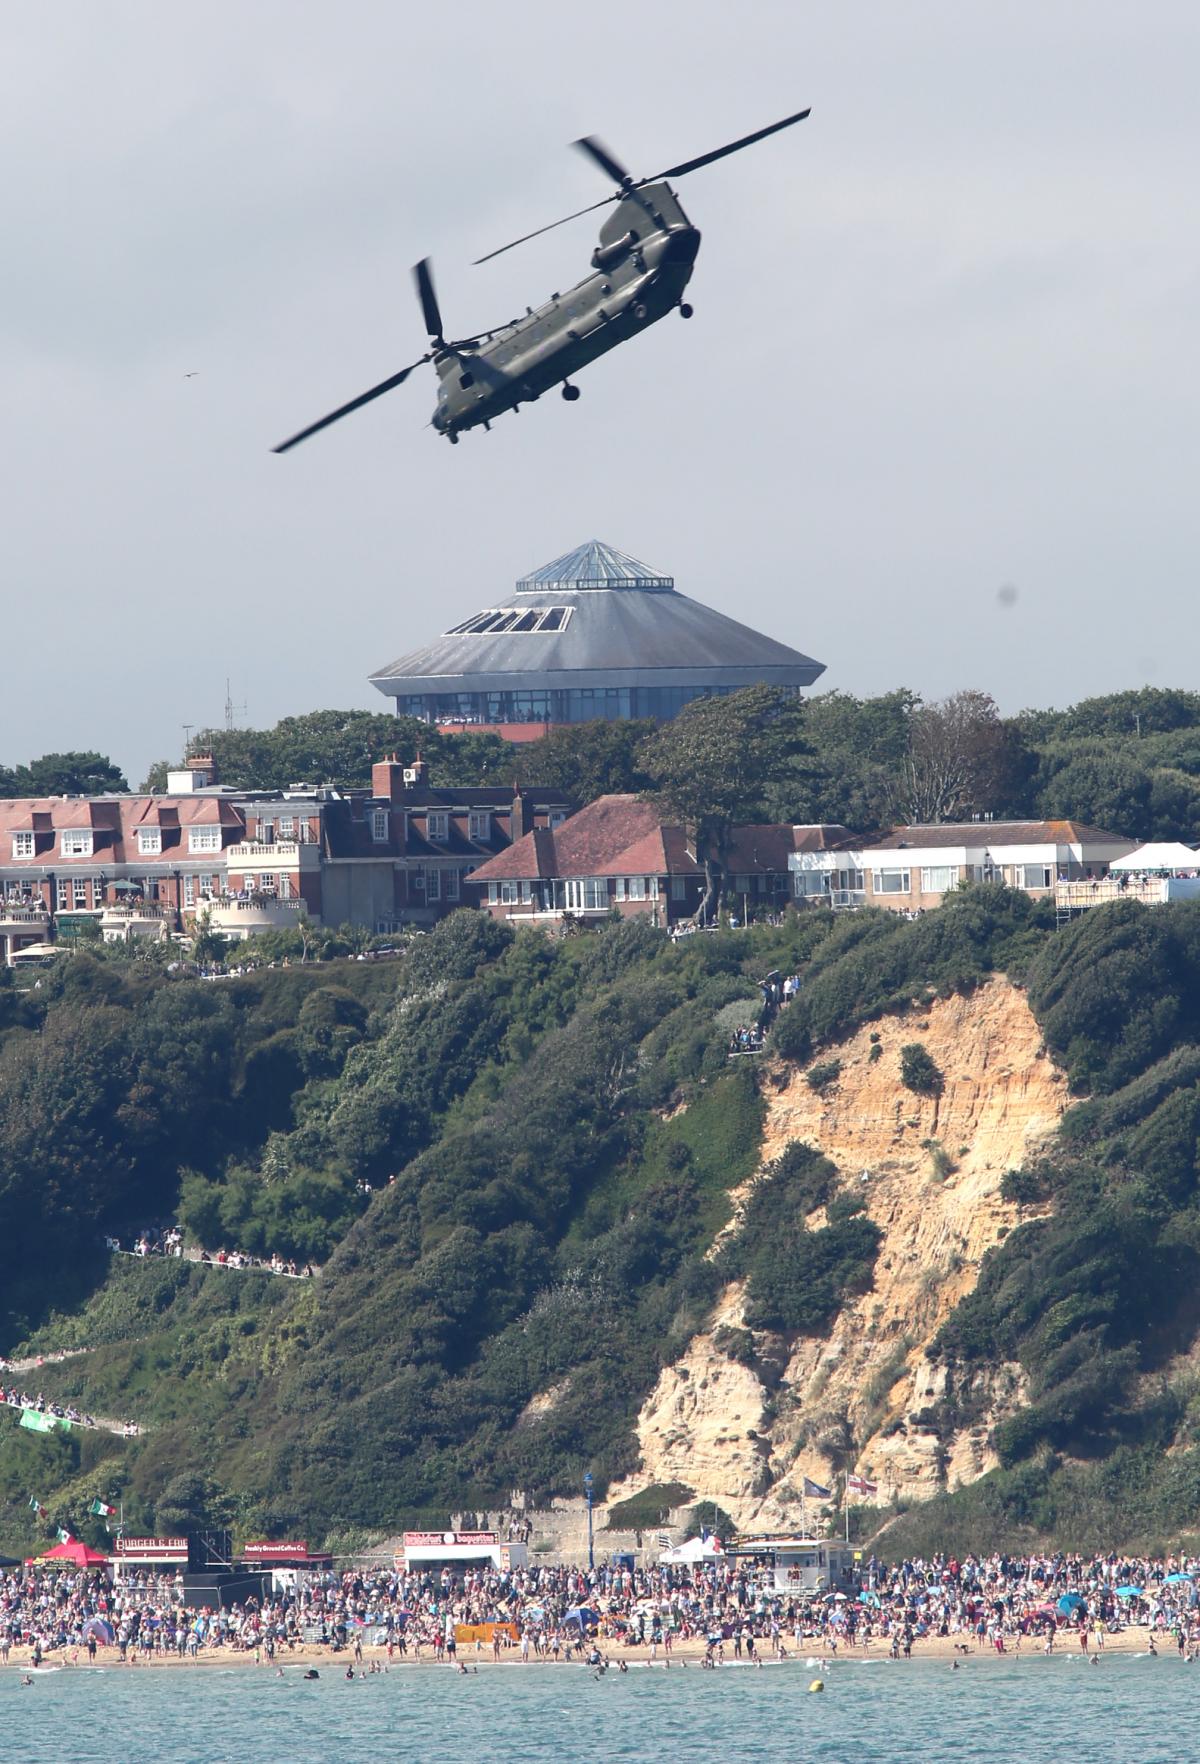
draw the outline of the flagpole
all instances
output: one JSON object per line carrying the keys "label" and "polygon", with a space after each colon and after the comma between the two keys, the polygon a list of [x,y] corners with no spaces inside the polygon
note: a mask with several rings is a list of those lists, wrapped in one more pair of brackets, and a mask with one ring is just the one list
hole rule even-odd
{"label": "flagpole", "polygon": [[844,1508],[845,1530],[845,1541],[848,1546],[850,1540],[849,1535],[849,1477],[847,1476],[844,1488]]}

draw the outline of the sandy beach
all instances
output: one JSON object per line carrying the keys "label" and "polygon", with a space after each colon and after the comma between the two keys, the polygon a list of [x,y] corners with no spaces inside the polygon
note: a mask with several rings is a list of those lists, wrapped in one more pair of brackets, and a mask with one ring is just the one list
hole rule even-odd
{"label": "sandy beach", "polygon": [[[279,1649],[270,1661],[263,1649],[207,1649],[194,1658],[171,1653],[132,1656],[123,1664],[117,1647],[100,1647],[93,1663],[82,1646],[43,1655],[43,1667],[85,1670],[101,1667],[125,1671],[190,1670],[233,1667],[273,1671],[278,1667],[316,1669],[324,1675],[341,1674],[353,1663],[357,1672],[374,1663],[391,1671],[431,1669],[456,1671],[460,1663],[470,1669],[500,1667],[536,1671],[583,1662],[585,1656],[522,1660],[519,1647],[503,1648],[497,1661],[488,1647],[461,1644],[455,1659],[437,1661],[431,1646],[423,1645],[420,1659],[396,1652],[389,1661],[386,1647],[362,1646],[362,1666],[356,1665],[352,1647],[337,1649],[312,1643]],[[911,1659],[974,1663],[1011,1658],[1043,1658],[1046,1651],[1043,1637],[1007,1638],[1003,1655],[991,1646],[977,1647],[972,1636],[915,1638]],[[668,1655],[661,1645],[653,1651],[649,1644],[626,1646],[619,1639],[600,1636],[597,1645],[614,1670],[622,1659],[630,1666],[695,1667],[705,1658],[706,1644],[700,1636],[674,1642]],[[759,1647],[763,1665],[889,1658],[890,1640],[875,1637],[865,1646],[840,1644],[835,1651],[815,1637],[803,1638],[798,1646],[790,1636],[784,1638],[785,1659],[780,1662],[767,1641]],[[1104,1634],[1102,1648],[1094,1636],[1089,1639],[1089,1654],[1147,1655],[1151,1631],[1145,1626]],[[1053,1655],[1083,1655],[1079,1631],[1063,1630],[1054,1640]],[[1155,1632],[1155,1646],[1160,1658],[1178,1658],[1175,1640],[1169,1633]],[[27,1669],[32,1661],[32,1648],[13,1645],[8,1662],[10,1669]],[[724,1664],[749,1665],[745,1657],[736,1662],[731,1641],[724,1643]]]}

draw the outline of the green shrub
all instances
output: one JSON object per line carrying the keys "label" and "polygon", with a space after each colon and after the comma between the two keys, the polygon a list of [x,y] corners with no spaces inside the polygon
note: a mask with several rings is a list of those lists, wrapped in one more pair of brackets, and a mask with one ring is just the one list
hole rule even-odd
{"label": "green shrub", "polygon": [[937,1096],[941,1093],[944,1081],[940,1070],[924,1046],[919,1043],[911,1043],[901,1047],[901,1083],[916,1094]]}
{"label": "green shrub", "polygon": [[805,1075],[805,1080],[810,1089],[822,1094],[836,1084],[842,1069],[841,1060],[834,1059],[811,1067]]}
{"label": "green shrub", "polygon": [[665,1522],[672,1511],[695,1499],[695,1491],[682,1483],[674,1483],[652,1485],[623,1501],[608,1507],[605,1529],[622,1531],[651,1529]]}

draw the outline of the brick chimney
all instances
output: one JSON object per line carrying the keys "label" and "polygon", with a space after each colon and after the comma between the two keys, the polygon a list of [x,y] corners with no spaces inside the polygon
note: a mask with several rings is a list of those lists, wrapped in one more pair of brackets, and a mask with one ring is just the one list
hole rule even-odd
{"label": "brick chimney", "polygon": [[395,752],[372,765],[372,793],[374,797],[394,802],[408,790],[425,788],[427,780],[427,768],[419,753],[407,766],[400,763]]}
{"label": "brick chimney", "polygon": [[514,783],[510,817],[510,838],[514,845],[529,831],[532,824],[532,817],[529,817],[527,825],[528,807],[519,785]]}

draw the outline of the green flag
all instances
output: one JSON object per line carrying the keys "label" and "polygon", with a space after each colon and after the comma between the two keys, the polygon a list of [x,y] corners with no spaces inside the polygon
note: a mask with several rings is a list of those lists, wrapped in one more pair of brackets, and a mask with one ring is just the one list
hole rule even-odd
{"label": "green flag", "polygon": [[72,1427],[72,1422],[64,1416],[55,1418],[57,1425],[62,1431],[67,1432],[71,1431]]}
{"label": "green flag", "polygon": [[96,1498],[91,1504],[89,1509],[90,1515],[105,1517],[111,1516],[115,1512],[115,1508]]}
{"label": "green flag", "polygon": [[44,1510],[41,1503],[35,1497],[31,1497],[29,1501],[29,1508],[36,1514],[41,1514]]}
{"label": "green flag", "polygon": [[40,1412],[34,1409],[23,1409],[21,1417],[20,1426],[28,1430],[45,1433],[54,1431],[57,1424],[54,1416]]}

